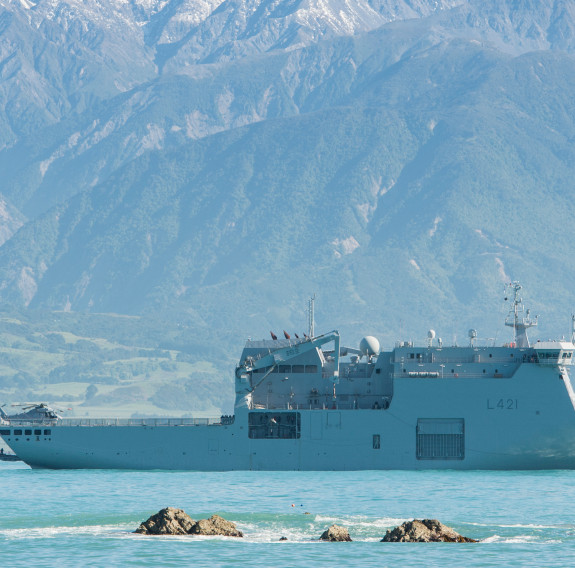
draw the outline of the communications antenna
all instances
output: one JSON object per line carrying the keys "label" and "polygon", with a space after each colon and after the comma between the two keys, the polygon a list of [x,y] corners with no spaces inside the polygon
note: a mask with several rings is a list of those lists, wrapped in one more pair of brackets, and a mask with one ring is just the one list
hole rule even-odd
{"label": "communications antenna", "polygon": [[316,297],[315,293],[308,301],[308,333],[310,338],[314,338],[315,333],[314,329],[315,325],[314,316],[314,304]]}
{"label": "communications antenna", "polygon": [[515,342],[516,346],[522,348],[529,347],[529,342],[526,330],[530,327],[537,326],[538,316],[531,320],[529,308],[525,312],[522,300],[519,296],[519,292],[522,287],[517,280],[507,285],[508,287],[514,293],[513,302],[505,321],[505,325],[514,328]]}

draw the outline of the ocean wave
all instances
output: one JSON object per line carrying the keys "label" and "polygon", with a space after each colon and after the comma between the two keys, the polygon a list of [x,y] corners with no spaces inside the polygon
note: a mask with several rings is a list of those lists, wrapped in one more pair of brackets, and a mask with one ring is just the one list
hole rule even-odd
{"label": "ocean wave", "polygon": [[65,536],[81,536],[85,535],[94,536],[100,536],[110,534],[122,534],[131,528],[123,524],[121,525],[95,525],[73,526],[58,526],[40,527],[18,528],[8,528],[0,529],[0,536],[9,539],[22,539],[55,538]]}
{"label": "ocean wave", "polygon": [[516,524],[494,524],[470,522],[466,522],[465,525],[473,526],[486,527],[510,528],[541,529],[559,530],[567,528],[571,528],[571,526],[550,525],[532,524],[524,524],[520,523]]}
{"label": "ocean wave", "polygon": [[[151,537],[134,533],[132,526],[120,525],[107,525],[44,527],[4,529],[0,530],[0,536],[7,540],[42,539],[48,539],[66,537],[81,537],[135,539],[147,539],[151,541],[187,542],[216,541],[224,541],[232,543],[276,543],[280,544],[291,543],[324,544],[318,539],[326,527],[298,527],[281,525],[264,527],[247,523],[237,527],[244,532],[244,538],[232,538],[223,536],[183,535],[159,535]],[[561,543],[561,539],[553,538],[544,538],[530,534],[508,535],[495,534],[479,541],[484,544],[548,544]],[[373,535],[363,534],[354,529],[348,522],[347,526],[354,542],[362,542],[367,543],[380,541],[384,533]],[[285,537],[288,541],[280,541],[280,537]]]}
{"label": "ocean wave", "polygon": [[499,527],[504,528],[517,528],[540,529],[549,529],[556,530],[564,528],[556,525],[550,525],[528,524],[508,524],[506,525],[498,525]]}
{"label": "ocean wave", "polygon": [[493,535],[486,538],[480,542],[486,543],[490,543],[521,544],[529,543],[548,544],[559,543],[562,541],[554,538],[546,539],[539,536],[529,535],[519,535],[507,536],[497,535]]}
{"label": "ocean wave", "polygon": [[[273,543],[285,543],[279,539],[284,536],[290,543],[310,543],[319,542],[320,534],[332,524],[339,524],[348,529],[354,542],[377,542],[382,539],[387,529],[401,524],[405,519],[389,517],[371,518],[364,516],[321,515],[282,515],[278,516],[266,515],[264,520],[259,514],[252,517],[245,515],[242,521],[236,520],[236,525],[244,534],[244,538],[236,539],[220,536],[206,536],[166,535],[154,536],[152,540],[187,541],[198,541],[221,540],[232,542]],[[123,523],[73,526],[55,526],[0,529],[0,537],[8,540],[42,539],[54,539],[64,537],[79,537],[145,539],[150,537],[133,533],[138,523]],[[466,535],[479,538],[480,542],[489,544],[498,543],[514,544],[541,543],[551,544],[563,541],[555,530],[552,534],[539,532],[529,534],[529,531],[539,531],[543,529],[558,529],[554,526],[530,524],[501,525],[497,526],[480,523],[465,523],[469,526],[490,527],[492,531],[504,527],[503,534],[493,534],[484,538],[479,535]],[[521,534],[504,534],[507,532],[519,532]],[[518,531],[512,531],[508,529],[521,529]]]}
{"label": "ocean wave", "polygon": [[358,526],[387,528],[399,525],[411,519],[405,518],[395,518],[391,517],[375,518],[371,518],[363,516],[349,516],[327,515],[319,514],[314,516],[315,522],[325,522]]}
{"label": "ocean wave", "polygon": [[[260,542],[274,542],[285,536],[290,542],[310,542],[317,541],[324,530],[331,524],[340,524],[348,528],[354,540],[367,541],[376,541],[382,539],[386,529],[403,521],[395,519],[370,519],[366,517],[350,517],[315,515],[291,515],[265,515],[243,516],[243,520],[235,519],[236,525],[244,534],[243,541]],[[8,540],[35,539],[46,539],[72,536],[76,537],[81,536],[127,538],[147,538],[133,532],[139,523],[124,523],[71,526],[65,525],[58,526],[5,528],[0,529],[0,536]],[[190,536],[168,535],[156,535],[153,539],[190,540]],[[194,535],[193,540],[228,539],[228,537]]]}

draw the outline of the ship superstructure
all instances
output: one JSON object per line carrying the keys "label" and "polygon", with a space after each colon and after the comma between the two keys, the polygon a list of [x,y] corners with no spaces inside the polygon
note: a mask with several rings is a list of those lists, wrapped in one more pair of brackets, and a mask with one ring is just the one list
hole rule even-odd
{"label": "ship superstructure", "polygon": [[477,346],[477,332],[470,329],[468,346],[445,346],[431,329],[424,346],[401,340],[390,351],[381,351],[377,339],[365,336],[357,349],[341,345],[338,331],[313,336],[313,320],[308,335],[293,338],[284,332],[284,338],[246,342],[235,372],[236,400],[234,415],[213,420],[201,419],[82,420],[64,419],[37,422],[9,417],[0,434],[17,455],[33,467],[222,470],[300,470],[405,469],[540,469],[575,468],[575,394],[569,371],[575,347],[572,341],[539,341],[530,345],[526,331],[538,321],[523,313],[520,286],[514,282],[512,306],[507,320],[515,330],[514,340],[502,346]]}

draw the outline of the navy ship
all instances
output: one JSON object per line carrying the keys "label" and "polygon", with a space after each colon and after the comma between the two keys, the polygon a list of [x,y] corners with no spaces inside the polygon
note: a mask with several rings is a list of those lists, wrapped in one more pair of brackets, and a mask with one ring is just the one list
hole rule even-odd
{"label": "navy ship", "polygon": [[470,330],[468,346],[445,346],[432,329],[422,346],[408,341],[398,342],[393,350],[382,351],[376,338],[365,337],[357,349],[343,346],[337,331],[315,336],[313,326],[313,302],[310,311],[310,330],[304,337],[285,337],[246,342],[235,372],[236,401],[234,415],[211,419],[67,419],[43,408],[43,415],[4,417],[0,433],[6,444],[32,468],[96,468],[224,471],[229,470],[500,469],[575,469],[575,393],[569,372],[575,347],[572,340],[528,342],[527,329],[538,324],[523,307],[519,283],[512,283],[511,309],[504,324],[514,328],[514,340],[501,346],[478,346],[476,330]]}

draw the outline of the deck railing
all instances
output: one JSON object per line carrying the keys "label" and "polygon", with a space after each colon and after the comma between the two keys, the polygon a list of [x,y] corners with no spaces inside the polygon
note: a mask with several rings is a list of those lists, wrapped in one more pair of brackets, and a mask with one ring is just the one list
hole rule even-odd
{"label": "deck railing", "polygon": [[229,424],[233,423],[233,417],[226,416],[215,418],[130,418],[126,419],[112,418],[64,418],[57,420],[11,420],[9,426],[17,426],[54,425],[70,427],[123,426],[155,427],[170,426],[203,426]]}

